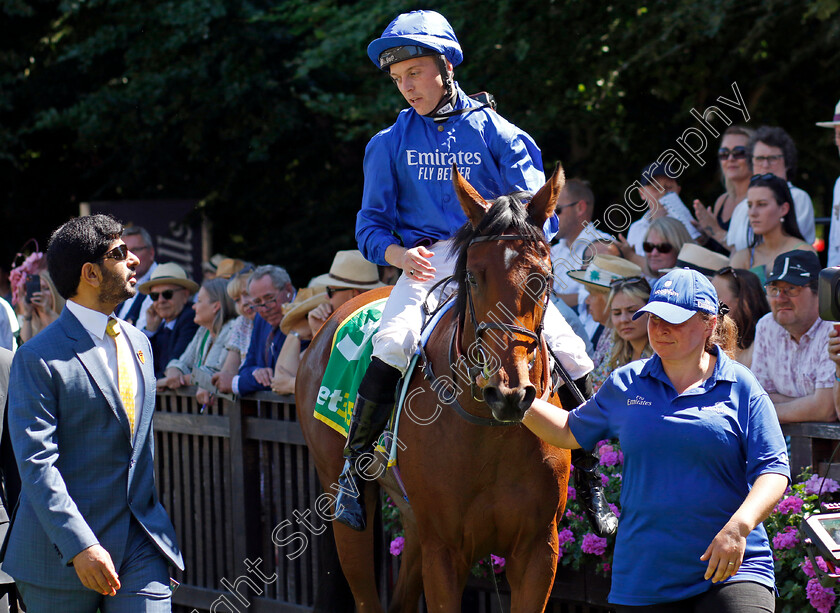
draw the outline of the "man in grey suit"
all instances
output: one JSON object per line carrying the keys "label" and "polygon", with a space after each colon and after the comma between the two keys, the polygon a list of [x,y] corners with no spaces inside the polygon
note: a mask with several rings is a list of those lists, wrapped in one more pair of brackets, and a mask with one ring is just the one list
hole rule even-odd
{"label": "man in grey suit", "polygon": [[149,340],[131,325],[110,316],[117,305],[135,294],[137,257],[128,250],[121,238],[123,226],[107,215],[73,218],[53,233],[47,252],[48,269],[58,291],[68,301],[59,319],[21,347],[13,360],[9,404],[9,428],[22,482],[21,498],[12,523],[3,568],[14,578],[29,613],[155,613],[171,611],[169,564],[184,569],[172,524],[158,499],[154,479],[152,422],[155,394],[155,381]]}
{"label": "man in grey suit", "polygon": [[[0,543],[4,542],[8,531],[9,521],[9,516],[15,505],[20,491],[20,482],[14,457],[12,453],[7,424],[7,406],[10,372],[13,355],[11,351],[0,347]],[[14,580],[3,569],[0,564],[0,592],[3,596],[0,600],[0,610],[17,611],[17,595],[14,585]]]}

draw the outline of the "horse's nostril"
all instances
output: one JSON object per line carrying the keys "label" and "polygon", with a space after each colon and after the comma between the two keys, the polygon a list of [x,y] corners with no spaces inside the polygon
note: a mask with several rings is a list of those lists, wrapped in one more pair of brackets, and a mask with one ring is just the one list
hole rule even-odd
{"label": "horse's nostril", "polygon": [[501,404],[503,400],[503,396],[497,386],[486,386],[483,391],[485,402],[492,408],[498,408]]}
{"label": "horse's nostril", "polygon": [[529,409],[536,397],[536,389],[534,385],[529,385],[525,387],[519,407],[523,413]]}

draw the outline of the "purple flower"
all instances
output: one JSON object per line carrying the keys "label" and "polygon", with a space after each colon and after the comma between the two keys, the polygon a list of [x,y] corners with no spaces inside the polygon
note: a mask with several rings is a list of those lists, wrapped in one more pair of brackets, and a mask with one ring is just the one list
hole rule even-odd
{"label": "purple flower", "polygon": [[[620,452],[613,451],[611,446],[604,446],[601,450],[600,455],[600,464],[604,466],[614,466],[620,463],[621,459]],[[609,447],[609,451],[603,451],[608,448]]]}
{"label": "purple flower", "polygon": [[796,528],[792,526],[787,526],[784,531],[780,532],[773,537],[773,547],[778,550],[781,549],[793,549],[799,542]]}
{"label": "purple flower", "polygon": [[574,535],[569,528],[565,528],[558,532],[558,545],[560,546],[561,550],[565,544],[570,543],[575,541]]}
{"label": "purple flower", "polygon": [[[800,565],[800,567],[806,575],[810,578],[814,578],[817,576],[812,564],[810,558],[806,557]],[[821,556],[817,556],[816,560],[819,567],[823,572],[827,572],[828,568],[825,562]]]}
{"label": "purple flower", "polygon": [[777,504],[776,510],[778,513],[785,514],[795,514],[801,512],[804,500],[795,495],[784,499]]}
{"label": "purple flower", "polygon": [[504,572],[505,563],[505,559],[501,557],[491,554],[491,559],[492,565],[494,569],[494,572],[498,574]]}
{"label": "purple flower", "polygon": [[587,533],[583,538],[581,549],[584,553],[588,553],[601,556],[606,552],[607,540],[591,533]]}
{"label": "purple flower", "polygon": [[811,605],[820,613],[830,613],[836,599],[833,589],[822,587],[817,578],[813,578],[808,581],[806,588],[806,594]]}
{"label": "purple flower", "polygon": [[602,486],[606,487],[609,483],[609,477],[605,474],[601,473],[603,474],[600,475],[602,483]]}
{"label": "purple flower", "polygon": [[610,508],[614,515],[618,518],[620,517],[621,513],[619,509],[616,505],[612,503],[608,503],[609,508]]}
{"label": "purple flower", "polygon": [[393,539],[390,544],[390,551],[391,555],[395,556],[399,556],[402,552],[404,548],[404,537],[400,536]]}
{"label": "purple flower", "polygon": [[568,486],[567,499],[568,500],[575,500],[576,498],[576,490],[573,486]]}
{"label": "purple flower", "polygon": [[826,478],[823,484],[823,478],[818,475],[812,475],[804,484],[804,490],[806,494],[815,495],[820,493],[820,488],[822,485],[822,492],[836,492],[840,489],[840,485],[832,479]]}

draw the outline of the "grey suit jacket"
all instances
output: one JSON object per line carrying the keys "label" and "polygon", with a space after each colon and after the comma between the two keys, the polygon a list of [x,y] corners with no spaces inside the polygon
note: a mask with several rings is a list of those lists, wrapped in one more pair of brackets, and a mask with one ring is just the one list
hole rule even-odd
{"label": "grey suit jacket", "polygon": [[184,568],[171,521],[158,500],[154,475],[152,422],[155,398],[155,380],[149,339],[130,324],[120,323],[133,350],[142,367],[145,402],[136,417],[136,432],[133,447],[130,438],[130,428],[115,381],[109,375],[87,331],[69,309],[64,309],[58,320],[20,347],[13,360],[9,404],[9,429],[22,480],[21,498],[12,523],[3,569],[16,579],[47,587],[78,588],[82,585],[70,563],[75,555],[97,542],[107,550],[118,570],[124,557],[131,515],[135,517],[170,564]]}
{"label": "grey suit jacket", "polygon": [[[10,372],[13,355],[11,351],[0,347],[0,543],[5,543],[9,525],[9,517],[17,498],[10,490],[16,491],[19,486],[16,466],[10,452],[6,447],[10,444],[5,425],[7,419],[6,410],[7,404]],[[0,584],[12,583],[12,578],[0,568]]]}

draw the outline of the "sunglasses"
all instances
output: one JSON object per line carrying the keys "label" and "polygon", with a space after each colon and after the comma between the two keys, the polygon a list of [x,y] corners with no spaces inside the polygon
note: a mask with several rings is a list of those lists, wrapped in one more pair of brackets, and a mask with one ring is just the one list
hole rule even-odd
{"label": "sunglasses", "polygon": [[561,213],[563,209],[571,207],[576,205],[577,203],[578,202],[573,202],[571,203],[562,205],[558,205],[555,207],[555,211],[558,215],[559,214]]}
{"label": "sunglasses", "polygon": [[332,298],[336,293],[343,291],[345,291],[353,288],[339,287],[338,288],[332,287],[326,287],[325,291],[328,298]]}
{"label": "sunglasses", "polygon": [[100,257],[98,261],[101,261],[107,259],[113,259],[117,261],[122,261],[126,260],[129,252],[127,245],[123,243],[106,252],[103,256]]}
{"label": "sunglasses", "polygon": [[181,290],[184,288],[180,288],[176,290],[171,289],[165,290],[161,292],[150,292],[149,295],[154,303],[161,297],[167,300],[171,300],[176,292]]}
{"label": "sunglasses", "polygon": [[646,278],[642,276],[632,276],[634,277],[618,278],[611,281],[609,285],[612,290],[617,290],[625,286],[638,284],[649,290],[650,286]]}
{"label": "sunglasses", "polygon": [[762,181],[768,181],[776,179],[780,179],[775,174],[771,173],[766,173],[758,175],[760,174],[753,175],[750,179],[750,186],[757,182]]}
{"label": "sunglasses", "polygon": [[718,150],[718,159],[722,161],[726,160],[730,158],[737,160],[742,160],[747,158],[748,153],[746,147],[742,146],[737,146],[730,149],[723,147]]}
{"label": "sunglasses", "polygon": [[655,244],[657,243],[643,242],[643,249],[645,253],[651,253],[655,249],[662,254],[666,254],[672,252],[674,248],[674,246],[668,243],[663,243]]}

